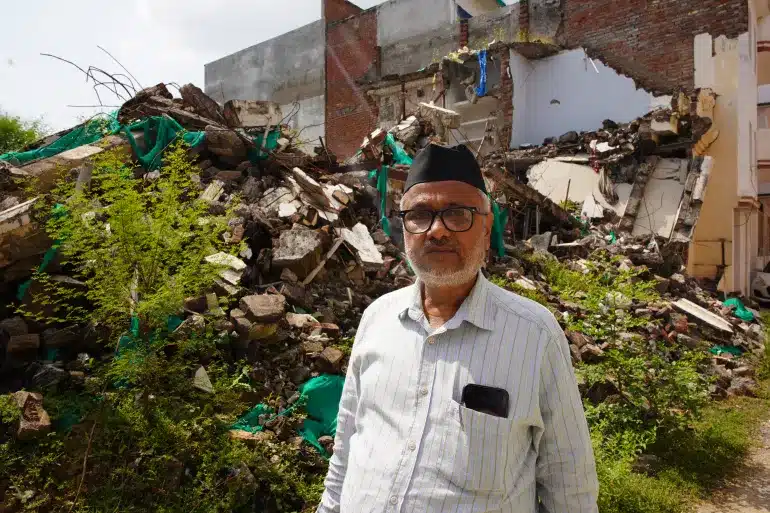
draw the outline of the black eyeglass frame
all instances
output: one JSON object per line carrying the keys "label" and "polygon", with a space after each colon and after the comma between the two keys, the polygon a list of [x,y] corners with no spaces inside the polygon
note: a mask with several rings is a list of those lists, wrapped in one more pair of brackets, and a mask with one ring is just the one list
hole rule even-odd
{"label": "black eyeglass frame", "polygon": [[[430,231],[438,215],[442,223],[447,230],[454,233],[461,233],[469,231],[472,228],[475,221],[475,215],[487,216],[491,213],[481,213],[478,208],[469,206],[454,206],[439,210],[419,209],[402,210],[398,212],[398,216],[402,221],[405,230],[413,234],[422,234]],[[446,211],[459,209],[470,211],[471,213],[471,222],[467,229],[463,230],[452,230],[443,219],[443,215]],[[431,213],[431,220],[427,228],[423,231],[413,232],[406,227],[405,216],[411,212],[426,212]]]}

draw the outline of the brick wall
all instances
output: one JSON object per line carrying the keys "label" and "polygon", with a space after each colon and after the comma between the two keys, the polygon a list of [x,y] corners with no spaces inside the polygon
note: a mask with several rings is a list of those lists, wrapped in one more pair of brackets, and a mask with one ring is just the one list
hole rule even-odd
{"label": "brick wall", "polygon": [[506,149],[510,148],[510,143],[512,134],[513,108],[513,82],[508,72],[510,61],[510,52],[506,49],[496,53],[495,58],[499,60],[501,72],[499,90],[499,104],[497,116],[498,120],[498,134],[500,146]]}
{"label": "brick wall", "polygon": [[323,0],[323,18],[328,23],[339,21],[356,14],[360,13],[363,10],[359,7],[346,0]]}
{"label": "brick wall", "polygon": [[[347,158],[356,152],[365,136],[369,134],[377,126],[377,108],[373,100],[363,93],[357,85],[356,81],[373,74],[377,66],[377,9],[370,9],[346,20],[327,23],[326,31],[326,144],[340,159]],[[338,4],[341,0],[327,0],[327,4],[332,3]]]}
{"label": "brick wall", "polygon": [[[624,67],[635,65],[640,69],[647,69],[653,82],[655,74],[659,76],[657,84],[666,89],[679,86],[692,87],[694,70],[693,53],[693,39],[696,34],[707,32],[716,37],[723,34],[731,39],[748,30],[748,1],[741,0],[562,0],[563,15],[562,38],[569,47],[583,46],[610,65],[622,72]],[[633,76],[635,71],[630,69],[629,75]]]}

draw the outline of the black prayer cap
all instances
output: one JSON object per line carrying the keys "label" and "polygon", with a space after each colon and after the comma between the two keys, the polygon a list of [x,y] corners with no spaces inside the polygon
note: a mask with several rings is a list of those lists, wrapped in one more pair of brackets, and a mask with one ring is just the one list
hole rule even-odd
{"label": "black prayer cap", "polygon": [[471,151],[463,143],[453,147],[443,146],[431,143],[417,154],[410,168],[405,185],[404,192],[408,191],[411,187],[419,183],[445,181],[461,181],[473,186],[486,193],[486,189],[481,170],[476,159]]}

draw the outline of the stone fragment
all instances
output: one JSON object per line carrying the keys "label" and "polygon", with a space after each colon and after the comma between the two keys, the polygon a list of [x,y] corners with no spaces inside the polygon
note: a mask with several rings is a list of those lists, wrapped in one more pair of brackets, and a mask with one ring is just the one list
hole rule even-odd
{"label": "stone fragment", "polygon": [[213,385],[204,367],[200,366],[196,371],[193,380],[193,386],[197,389],[207,393],[213,393],[214,391]]}
{"label": "stone fragment", "polygon": [[688,333],[689,329],[687,316],[683,314],[671,313],[670,316],[670,321],[672,326],[674,330],[681,334],[684,333]]}
{"label": "stone fragment", "polygon": [[246,268],[246,264],[241,260],[234,256],[223,252],[219,252],[205,257],[205,261],[214,265],[225,266],[236,271],[242,271]]}
{"label": "stone fragment", "polygon": [[296,284],[299,280],[299,277],[292,270],[287,267],[282,270],[280,277],[281,281],[285,281],[292,284]]}
{"label": "stone fragment", "polygon": [[232,183],[236,182],[242,178],[242,174],[240,171],[232,170],[223,170],[225,171],[220,171],[215,175],[215,179],[221,181],[225,183]]}
{"label": "stone fragment", "polygon": [[732,380],[727,392],[728,397],[733,396],[744,396],[755,397],[757,396],[758,386],[756,382],[750,377],[734,377]]}
{"label": "stone fragment", "polygon": [[567,337],[571,344],[574,344],[578,349],[582,349],[585,346],[594,342],[592,338],[580,332],[565,330],[565,336]]}
{"label": "stone fragment", "polygon": [[255,445],[262,442],[273,440],[275,437],[274,433],[267,431],[260,431],[253,433],[243,430],[231,430],[227,433],[231,439],[240,441]]}
{"label": "stone fragment", "polygon": [[340,329],[338,325],[331,323],[326,323],[310,322],[305,325],[304,328],[306,331],[310,331],[314,332],[321,333],[332,336],[339,336],[340,332]]}
{"label": "stone fragment", "polygon": [[69,371],[69,375],[70,379],[73,383],[77,385],[81,385],[85,383],[85,373],[82,371],[76,371],[72,370],[74,371]]}
{"label": "stone fragment", "polygon": [[580,349],[581,357],[584,362],[589,363],[596,363],[601,360],[605,352],[598,346],[594,344],[589,343]]}
{"label": "stone fragment", "polygon": [[250,320],[257,322],[274,322],[279,320],[284,315],[286,304],[286,300],[284,296],[280,294],[264,294],[260,295],[252,295],[241,298],[240,303],[240,308]]}
{"label": "stone fragment", "polygon": [[317,320],[313,316],[309,314],[300,314],[289,312],[286,315],[286,320],[290,326],[294,328],[303,329],[306,325],[311,324],[318,324]]}
{"label": "stone fragment", "polygon": [[38,334],[27,334],[25,335],[21,335],[11,336],[9,339],[6,351],[10,354],[12,354],[39,349],[40,345],[40,338]]}
{"label": "stone fragment", "polygon": [[246,157],[248,150],[246,145],[237,132],[212,125],[208,125],[205,129],[206,139],[206,146],[209,151],[217,155],[225,157]]}
{"label": "stone fragment", "polygon": [[190,107],[198,114],[206,118],[221,124],[225,124],[225,120],[222,107],[214,100],[203,92],[200,88],[190,83],[184,85],[179,89],[184,105]]}
{"label": "stone fragment", "polygon": [[223,109],[224,117],[228,126],[235,128],[252,128],[265,127],[278,124],[283,118],[281,108],[279,104],[271,101],[243,100],[234,99],[225,102]]}
{"label": "stone fragment", "polygon": [[32,379],[33,382],[36,387],[45,389],[55,387],[66,380],[70,376],[67,371],[52,364],[46,364],[35,373]]}
{"label": "stone fragment", "polygon": [[205,202],[210,203],[217,201],[222,194],[224,190],[224,183],[218,180],[213,180],[207,187],[201,195],[199,199]]}
{"label": "stone fragment", "polygon": [[577,131],[569,131],[559,137],[558,142],[564,144],[573,144],[578,142],[579,138]]}
{"label": "stone fragment", "polygon": [[382,229],[378,229],[372,234],[372,238],[375,243],[378,244],[385,244],[389,242],[390,238]]}
{"label": "stone fragment", "polygon": [[368,231],[368,228],[363,224],[359,222],[351,229],[343,228],[341,231],[342,238],[351,246],[355,249],[361,262],[365,267],[377,269],[383,265],[383,259],[381,254],[376,248],[373,240]]}
{"label": "stone fragment", "polygon": [[699,341],[689,336],[682,333],[678,333],[676,337],[679,344],[684,346],[690,349],[695,349],[699,346]]}
{"label": "stone fragment", "polygon": [[299,385],[303,383],[308,380],[311,374],[310,369],[304,366],[299,366],[294,368],[289,371],[289,378],[294,384]]}
{"label": "stone fragment", "polygon": [[299,279],[303,279],[321,262],[322,252],[322,238],[318,232],[296,225],[290,230],[281,232],[277,246],[274,250],[272,264],[279,269],[290,269]]}
{"label": "stone fragment", "polygon": [[732,377],[732,371],[728,369],[722,365],[715,365],[712,367],[717,378],[717,384],[723,388],[727,388],[731,385]]}
{"label": "stone fragment", "polygon": [[670,285],[670,280],[656,275],[654,278],[656,283],[655,287],[658,293],[663,294],[668,293]]}
{"label": "stone fragment", "polygon": [[56,348],[67,347],[79,341],[80,339],[80,333],[78,329],[74,327],[68,327],[66,328],[50,328],[45,330],[42,335],[45,347],[50,348]]}
{"label": "stone fragment", "polygon": [[341,368],[344,355],[340,350],[334,347],[327,347],[320,353],[320,362],[327,372],[339,372]]}
{"label": "stone fragment", "polygon": [[47,434],[51,429],[51,421],[49,416],[43,407],[43,399],[42,394],[23,391],[19,391],[12,394],[17,405],[21,410],[21,417],[15,435],[18,440],[30,440]]}
{"label": "stone fragment", "polygon": [[27,335],[29,332],[28,327],[25,321],[20,317],[13,317],[0,321],[0,332],[5,332],[9,336],[14,336]]}
{"label": "stone fragment", "polygon": [[569,347],[571,355],[571,358],[573,363],[577,363],[582,361],[582,357],[580,349],[575,345],[570,343]]}
{"label": "stone fragment", "polygon": [[199,313],[203,313],[207,310],[206,296],[199,296],[197,297],[189,297],[184,300],[184,308],[190,311]]}
{"label": "stone fragment", "polygon": [[328,435],[325,435],[318,438],[318,441],[322,446],[329,454],[333,454],[334,444],[334,438]]}
{"label": "stone fragment", "polygon": [[547,253],[551,245],[552,237],[553,233],[549,231],[542,234],[533,236],[527,241],[528,243],[536,252]]}
{"label": "stone fragment", "polygon": [[316,341],[309,340],[302,342],[301,347],[302,351],[307,354],[321,353],[324,349],[323,343]]}
{"label": "stone fragment", "polygon": [[744,365],[737,368],[733,370],[733,376],[740,377],[753,377],[755,373],[754,369],[748,366]]}

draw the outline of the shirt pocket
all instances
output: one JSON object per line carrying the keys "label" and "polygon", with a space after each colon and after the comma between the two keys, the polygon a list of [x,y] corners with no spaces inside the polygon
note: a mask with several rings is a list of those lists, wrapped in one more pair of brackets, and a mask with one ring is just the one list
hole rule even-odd
{"label": "shirt pocket", "polygon": [[[444,447],[446,465],[442,470],[448,474],[450,482],[466,490],[480,493],[497,492],[504,490],[504,478],[509,460],[511,424],[511,420],[472,410],[451,399],[448,406],[447,419],[449,436]],[[453,453],[455,458],[446,458]]]}

